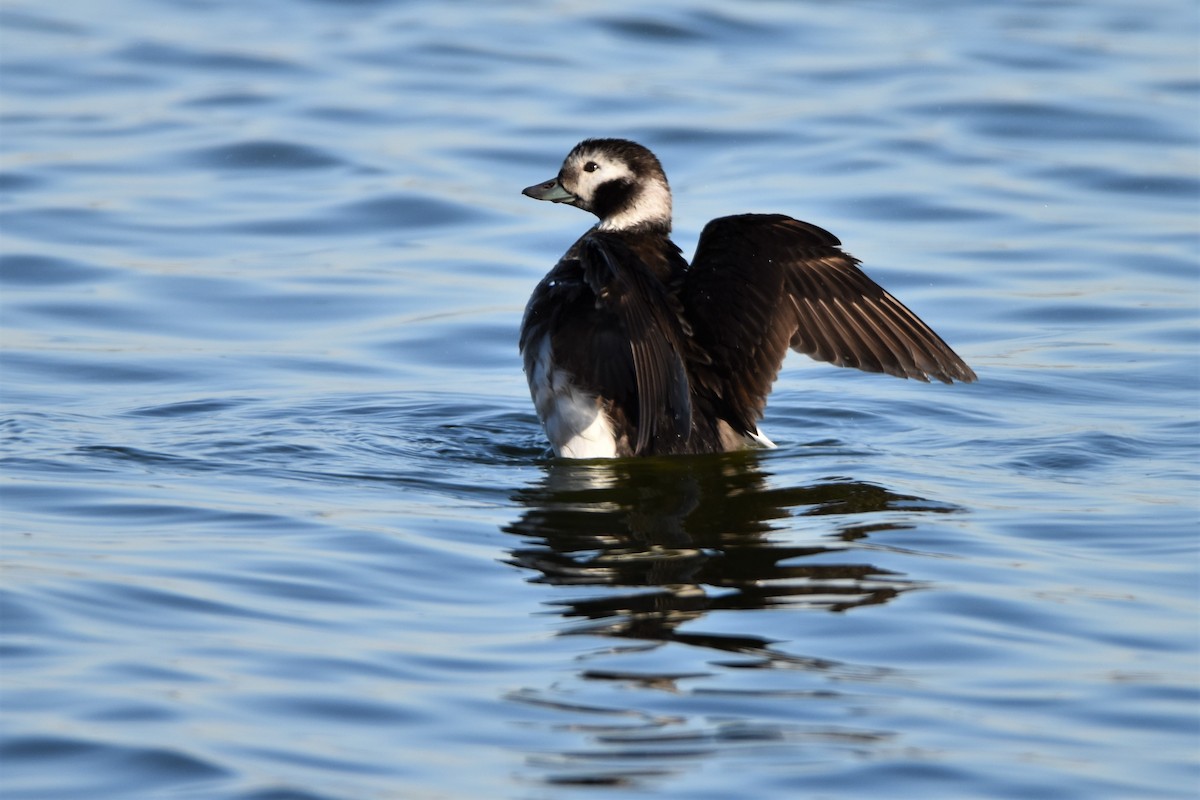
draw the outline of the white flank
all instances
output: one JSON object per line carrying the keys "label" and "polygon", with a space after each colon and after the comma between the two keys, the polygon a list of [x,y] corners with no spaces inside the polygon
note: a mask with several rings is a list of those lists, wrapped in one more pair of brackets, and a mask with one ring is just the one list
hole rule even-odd
{"label": "white flank", "polygon": [[[581,418],[586,407],[590,406],[592,417],[591,423],[587,427],[572,434],[559,446],[554,447],[557,456],[575,459],[616,458],[616,442],[611,428],[605,415],[599,411],[594,398],[588,398],[584,395],[572,392],[569,396],[561,398],[558,404],[558,419],[569,417],[577,419]],[[551,421],[547,419],[547,431],[551,426]]]}
{"label": "white flank", "polygon": [[616,440],[606,415],[602,413],[596,397],[580,391],[571,384],[571,376],[554,365],[548,335],[541,343],[529,382],[536,410],[556,455],[568,458],[612,458],[616,456]]}

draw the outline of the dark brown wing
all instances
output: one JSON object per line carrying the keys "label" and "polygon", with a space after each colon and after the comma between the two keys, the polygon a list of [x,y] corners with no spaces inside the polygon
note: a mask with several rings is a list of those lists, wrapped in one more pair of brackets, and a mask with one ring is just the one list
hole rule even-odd
{"label": "dark brown wing", "polygon": [[704,382],[724,399],[728,411],[745,430],[753,430],[788,347],[832,364],[926,381],[933,377],[944,382],[976,380],[975,374],[923,321],[858,269],[858,261],[841,250],[838,238],[818,227],[781,215],[748,215],[714,219],[703,230],[683,291],[684,306],[698,345],[706,350],[713,362]]}
{"label": "dark brown wing", "polygon": [[644,453],[651,440],[670,436],[685,443],[690,436],[692,420],[689,382],[683,356],[685,335],[678,302],[644,264],[638,254],[619,237],[592,233],[580,240],[578,253],[585,280],[595,294],[597,306],[614,314],[620,321],[627,336],[633,360],[637,394],[638,436],[634,454]]}

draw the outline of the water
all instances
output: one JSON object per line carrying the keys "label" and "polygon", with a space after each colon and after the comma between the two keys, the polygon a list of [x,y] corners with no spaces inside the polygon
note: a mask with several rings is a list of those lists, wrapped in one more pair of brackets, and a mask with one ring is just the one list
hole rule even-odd
{"label": "water", "polygon": [[[4,496],[1,788],[6,799],[105,797],[306,800],[381,798],[1195,798],[1200,742],[1197,522],[1200,13],[1194,3],[602,3],[259,2],[128,0],[50,4],[14,0],[0,9]],[[550,176],[573,143],[590,134],[636,137],[660,155],[676,190],[677,238],[688,252],[709,217],[744,211],[785,211],[834,231],[875,276],[929,321],[981,375],[974,386],[926,386],[788,359],[763,428],[781,447],[766,453],[604,465],[549,460],[520,372],[515,333],[528,291],[589,221],[580,211],[530,202],[518,189]]]}

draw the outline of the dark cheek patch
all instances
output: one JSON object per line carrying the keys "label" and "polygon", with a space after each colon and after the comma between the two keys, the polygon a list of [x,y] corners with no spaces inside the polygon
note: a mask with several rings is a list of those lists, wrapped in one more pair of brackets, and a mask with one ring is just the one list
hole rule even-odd
{"label": "dark cheek patch", "polygon": [[606,218],[618,212],[627,206],[632,197],[634,187],[631,181],[625,180],[615,180],[606,182],[597,187],[593,200],[592,207],[592,212],[602,219]]}

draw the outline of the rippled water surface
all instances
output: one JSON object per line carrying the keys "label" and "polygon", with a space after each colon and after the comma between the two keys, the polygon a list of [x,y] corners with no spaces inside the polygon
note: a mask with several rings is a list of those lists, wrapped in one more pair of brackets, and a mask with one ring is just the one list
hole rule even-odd
{"label": "rippled water surface", "polygon": [[[652,798],[1191,798],[1200,780],[1200,625],[1197,612],[1200,11],[1194,2],[659,3],[142,0],[53,3],[12,0],[0,6],[0,292],[4,455],[0,787],[6,800],[109,797],[262,800]],[[600,464],[550,460],[521,375],[515,332],[529,290],[590,220],[580,211],[521,198],[519,188],[551,176],[575,141],[594,134],[634,137],[658,152],[676,189],[676,236],[687,253],[708,218],[743,211],[784,211],[834,231],[871,273],[931,323],[980,374],[977,385],[929,386],[788,359],[763,426],[780,448],[730,456]]]}

